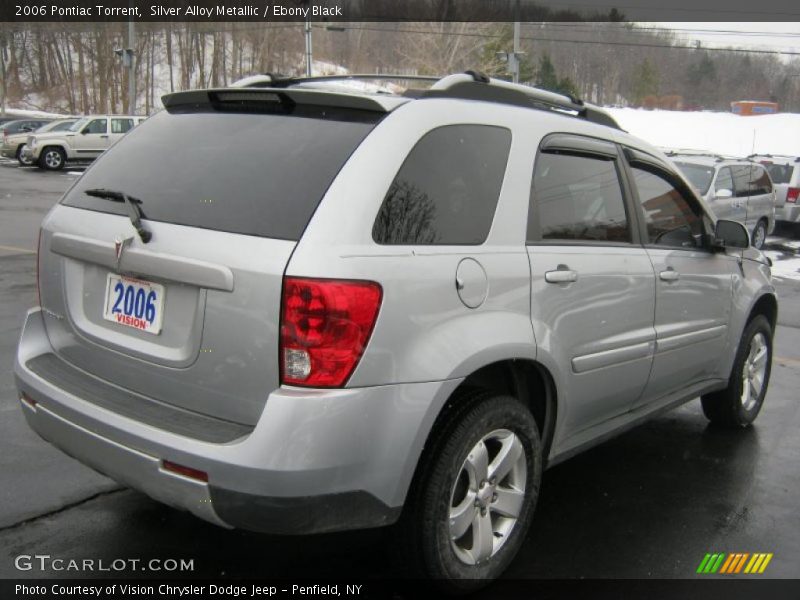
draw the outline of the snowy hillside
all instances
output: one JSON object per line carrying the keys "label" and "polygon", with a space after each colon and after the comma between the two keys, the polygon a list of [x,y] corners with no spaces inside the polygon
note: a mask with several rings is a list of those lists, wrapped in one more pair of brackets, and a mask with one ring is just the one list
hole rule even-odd
{"label": "snowy hillside", "polygon": [[774,115],[742,116],[719,112],[686,112],[624,108],[608,109],[623,129],[659,147],[704,150],[726,155],[745,156],[756,153],[800,155],[800,114],[787,113]]}

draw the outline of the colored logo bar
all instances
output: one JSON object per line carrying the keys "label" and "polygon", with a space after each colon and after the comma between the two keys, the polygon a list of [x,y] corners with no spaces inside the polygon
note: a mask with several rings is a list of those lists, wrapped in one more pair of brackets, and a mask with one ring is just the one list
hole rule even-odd
{"label": "colored logo bar", "polygon": [[747,574],[762,574],[773,557],[773,553],[713,553],[715,554],[707,553],[696,570],[697,574],[738,574],[742,573]]}

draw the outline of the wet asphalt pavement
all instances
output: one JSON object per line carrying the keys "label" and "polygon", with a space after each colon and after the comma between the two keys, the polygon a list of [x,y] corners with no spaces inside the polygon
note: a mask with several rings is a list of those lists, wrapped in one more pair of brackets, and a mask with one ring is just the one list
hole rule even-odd
{"label": "wet asphalt pavement", "polygon": [[[755,427],[734,433],[709,426],[695,401],[546,471],[531,534],[507,573],[508,578],[709,578],[694,573],[707,552],[769,552],[775,554],[763,577],[797,578],[800,570],[800,292],[800,280],[779,280],[780,314],[769,394]],[[197,577],[244,576],[254,577],[359,578],[392,577],[381,530],[300,538],[268,536],[220,529],[120,486],[80,465],[39,439],[24,423],[13,384],[12,367],[16,341],[26,308],[35,304],[35,247],[39,221],[77,174],[43,172],[0,163],[0,483],[0,578],[105,575],[33,570],[20,572],[13,563],[20,554],[46,554],[60,558],[129,559],[193,559],[194,571],[169,575]],[[134,571],[111,574],[138,577],[165,574]]]}

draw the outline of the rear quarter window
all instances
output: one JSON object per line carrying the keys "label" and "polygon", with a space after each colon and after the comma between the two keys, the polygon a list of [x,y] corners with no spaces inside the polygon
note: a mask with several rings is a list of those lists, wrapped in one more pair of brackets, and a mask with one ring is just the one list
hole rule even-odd
{"label": "rear quarter window", "polygon": [[390,186],[373,225],[373,238],[376,243],[387,245],[478,245],[486,240],[493,220],[504,176],[511,143],[511,132],[505,128],[483,125],[451,125],[437,128],[424,135],[410,152]]}

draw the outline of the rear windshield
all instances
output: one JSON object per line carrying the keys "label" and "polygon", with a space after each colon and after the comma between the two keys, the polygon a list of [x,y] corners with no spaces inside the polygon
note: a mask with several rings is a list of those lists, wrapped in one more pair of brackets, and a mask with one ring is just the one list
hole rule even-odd
{"label": "rear windshield", "polygon": [[676,164],[695,189],[699,191],[702,196],[708,191],[714,175],[714,167],[682,162],[676,162]]}
{"label": "rear windshield", "polygon": [[774,164],[762,163],[769,173],[774,184],[785,184],[790,182],[791,177],[794,165],[788,164],[784,165],[778,164]]}
{"label": "rear windshield", "polygon": [[87,170],[62,201],[64,205],[116,214],[127,214],[124,204],[89,196],[84,193],[88,189],[103,188],[122,192],[141,201],[140,207],[146,219],[215,230],[297,241],[332,181],[352,153],[374,127],[380,115],[363,111],[319,109],[311,107],[298,107],[292,114],[213,112],[158,113],[134,129]]}

